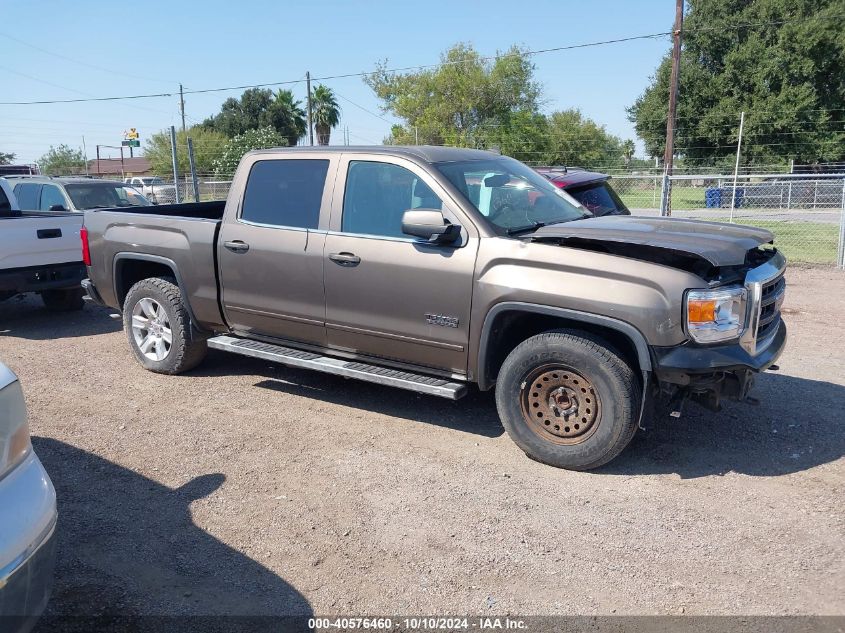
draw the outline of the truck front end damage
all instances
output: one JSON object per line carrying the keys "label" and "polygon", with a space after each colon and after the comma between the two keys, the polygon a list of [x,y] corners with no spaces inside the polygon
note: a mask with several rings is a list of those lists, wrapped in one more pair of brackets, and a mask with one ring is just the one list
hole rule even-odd
{"label": "truck front end damage", "polygon": [[756,249],[749,253],[749,259],[758,265],[747,270],[739,282],[706,289],[688,291],[684,321],[689,340],[678,346],[652,348],[654,372],[661,392],[669,396],[674,414],[680,411],[682,403],[688,398],[712,410],[719,410],[721,399],[726,398],[751,403],[757,403],[749,394],[757,373],[777,367],[775,363],[785,347],[787,336],[786,326],[781,317],[781,307],[785,297],[786,282],[784,277],[786,261],[782,254],[773,249]]}

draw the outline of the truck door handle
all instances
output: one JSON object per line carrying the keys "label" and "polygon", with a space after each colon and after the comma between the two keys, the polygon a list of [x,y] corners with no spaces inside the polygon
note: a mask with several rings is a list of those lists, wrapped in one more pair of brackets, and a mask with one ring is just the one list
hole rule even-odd
{"label": "truck door handle", "polygon": [[43,239],[58,238],[62,237],[62,232],[60,228],[56,228],[52,229],[41,229],[37,230],[37,239]]}
{"label": "truck door handle", "polygon": [[342,252],[338,253],[332,253],[329,255],[329,259],[342,266],[352,267],[357,265],[361,262],[361,258],[349,252]]}
{"label": "truck door handle", "polygon": [[246,253],[249,249],[249,244],[246,243],[240,240],[235,240],[233,241],[228,241],[224,242],[224,247],[231,251],[235,253]]}

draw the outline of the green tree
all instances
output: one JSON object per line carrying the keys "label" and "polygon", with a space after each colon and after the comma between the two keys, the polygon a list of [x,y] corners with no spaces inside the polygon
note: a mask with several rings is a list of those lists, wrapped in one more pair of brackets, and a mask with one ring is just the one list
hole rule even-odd
{"label": "green tree", "polygon": [[82,174],[85,172],[86,166],[85,158],[81,149],[74,149],[65,144],[54,147],[51,145],[49,150],[39,159],[38,163],[43,174],[53,176],[62,176]]}
{"label": "green tree", "polygon": [[229,98],[222,105],[219,113],[206,119],[202,125],[209,129],[218,131],[231,139],[248,131],[270,126],[287,139],[289,145],[295,145],[298,139],[304,135],[306,130],[306,114],[302,107],[301,102],[295,99],[291,90],[279,90],[275,93],[268,89],[251,88],[244,91],[240,98]]}
{"label": "green tree", "polygon": [[312,91],[312,121],[315,127],[318,145],[328,145],[330,140],[331,129],[338,125],[340,118],[340,109],[333,91],[329,88],[320,84]]}
{"label": "green tree", "polygon": [[[676,144],[677,153],[693,165],[728,164],[736,149],[740,111],[746,112],[743,152],[745,164],[775,164],[794,159],[799,162],[845,161],[845,47],[845,31],[842,20],[843,0],[691,0],[684,26],[684,47],[681,58]],[[662,156],[664,151],[671,58],[667,53],[648,87],[627,111],[650,156]]]}
{"label": "green tree", "polygon": [[0,152],[0,165],[9,165],[15,160],[16,156],[14,153]]}
{"label": "green tree", "polygon": [[252,150],[286,146],[288,140],[272,127],[266,126],[261,128],[250,130],[229,140],[220,154],[213,164],[215,173],[221,177],[231,177],[244,154]]}
{"label": "green tree", "polygon": [[548,146],[545,151],[543,162],[554,165],[564,165],[589,167],[604,169],[623,165],[624,150],[621,139],[607,132],[605,127],[584,116],[576,108],[552,113],[548,118]]}
{"label": "green tree", "polygon": [[382,110],[402,119],[402,123],[394,126],[387,142],[408,144],[416,142],[469,147],[486,147],[505,138],[508,127],[514,120],[522,122],[538,113],[540,86],[533,78],[533,66],[518,48],[514,47],[492,60],[483,59],[469,44],[457,44],[441,56],[442,64],[433,69],[402,73],[388,73],[385,62],[364,79],[382,102]]}
{"label": "green tree", "polygon": [[[196,169],[198,174],[211,174],[214,170],[213,161],[221,154],[229,140],[224,134],[198,125],[190,127],[185,131],[177,130],[177,166],[181,174],[189,173],[190,168],[187,147],[187,138],[191,137],[193,144]],[[150,162],[154,173],[161,175],[170,175],[172,171],[171,140],[169,130],[163,130],[148,137],[144,147],[144,155]]]}
{"label": "green tree", "polygon": [[266,113],[273,101],[273,92],[268,89],[251,88],[244,91],[239,98],[228,98],[224,102],[219,113],[205,120],[202,124],[206,127],[222,133],[230,138],[243,133],[251,129],[255,129],[265,124]]}

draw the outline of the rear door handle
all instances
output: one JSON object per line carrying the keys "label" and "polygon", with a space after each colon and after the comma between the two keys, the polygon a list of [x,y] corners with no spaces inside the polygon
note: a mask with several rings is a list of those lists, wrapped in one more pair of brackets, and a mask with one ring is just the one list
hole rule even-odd
{"label": "rear door handle", "polygon": [[328,258],[342,266],[350,267],[357,266],[361,262],[361,258],[349,252],[342,252],[338,253],[331,253]]}
{"label": "rear door handle", "polygon": [[37,239],[43,239],[58,238],[62,237],[62,232],[60,228],[55,228],[51,229],[41,229],[37,230]]}
{"label": "rear door handle", "polygon": [[249,244],[239,240],[232,241],[228,241],[224,242],[224,247],[231,251],[235,253],[246,253],[249,249]]}

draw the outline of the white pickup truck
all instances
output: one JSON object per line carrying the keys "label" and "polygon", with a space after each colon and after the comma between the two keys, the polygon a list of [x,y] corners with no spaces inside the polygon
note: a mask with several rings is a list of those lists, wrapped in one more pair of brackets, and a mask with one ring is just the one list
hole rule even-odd
{"label": "white pickup truck", "polygon": [[21,211],[12,188],[5,179],[0,178],[0,301],[25,293],[39,293],[47,308],[62,311],[81,309],[84,304],[80,282],[85,275],[85,268],[81,260],[80,232],[83,217],[81,213]]}
{"label": "white pickup truck", "polygon": [[173,204],[178,202],[175,185],[165,182],[162,178],[153,176],[136,176],[124,178],[124,183],[130,185],[141,192],[152,204]]}

